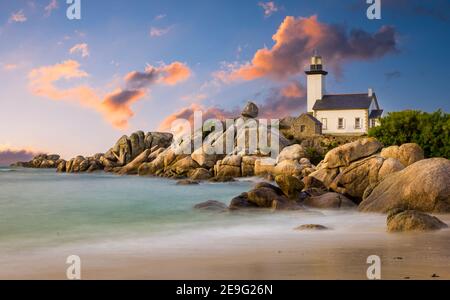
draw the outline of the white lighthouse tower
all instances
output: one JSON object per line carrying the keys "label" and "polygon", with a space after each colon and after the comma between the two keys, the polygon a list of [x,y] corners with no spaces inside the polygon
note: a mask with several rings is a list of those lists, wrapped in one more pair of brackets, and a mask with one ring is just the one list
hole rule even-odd
{"label": "white lighthouse tower", "polygon": [[323,66],[322,57],[315,54],[311,59],[310,69],[305,72],[307,76],[307,113],[313,114],[313,109],[314,105],[317,100],[322,100],[322,98],[325,93],[325,76],[329,73],[323,70]]}

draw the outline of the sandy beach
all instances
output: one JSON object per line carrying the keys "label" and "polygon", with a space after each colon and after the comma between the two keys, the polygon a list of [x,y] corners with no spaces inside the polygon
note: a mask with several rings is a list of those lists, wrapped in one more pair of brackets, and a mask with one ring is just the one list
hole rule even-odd
{"label": "sandy beach", "polygon": [[[20,252],[1,256],[0,279],[66,279],[65,271],[68,266],[65,262],[67,256],[73,254],[79,255],[82,262],[82,279],[245,279],[367,279],[366,272],[369,265],[365,262],[368,256],[377,255],[381,258],[382,268],[381,275],[383,279],[450,279],[450,229],[429,233],[417,233],[389,234],[384,232],[384,216],[359,214],[366,217],[373,226],[365,229],[357,229],[361,215],[354,223],[348,222],[357,230],[349,232],[348,227],[322,232],[298,232],[291,229],[289,222],[264,234],[263,230],[252,232],[252,227],[246,227],[238,233],[238,226],[226,234],[226,230],[210,230],[155,236],[146,238],[111,240],[88,244],[76,244],[59,247]],[[450,216],[439,216],[443,221],[450,222]]]}

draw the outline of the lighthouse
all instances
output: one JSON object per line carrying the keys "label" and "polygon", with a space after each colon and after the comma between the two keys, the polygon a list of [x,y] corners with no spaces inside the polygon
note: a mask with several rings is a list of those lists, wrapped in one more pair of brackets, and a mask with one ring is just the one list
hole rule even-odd
{"label": "lighthouse", "polygon": [[325,78],[328,73],[323,68],[323,64],[322,57],[315,54],[311,59],[309,69],[305,72],[307,76],[307,113],[313,114],[313,107],[317,100],[321,100],[325,93]]}

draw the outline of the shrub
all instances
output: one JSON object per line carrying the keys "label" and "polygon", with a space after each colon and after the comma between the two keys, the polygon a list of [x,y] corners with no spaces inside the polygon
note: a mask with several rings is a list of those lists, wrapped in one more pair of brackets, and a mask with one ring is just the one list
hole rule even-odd
{"label": "shrub", "polygon": [[415,110],[405,110],[407,111],[393,112],[389,113],[386,117],[382,118],[380,126],[369,129],[369,136],[375,137],[386,146],[399,145],[406,143],[418,143],[423,149],[426,157],[441,157],[450,158],[450,115],[439,110],[433,113],[429,113]]}

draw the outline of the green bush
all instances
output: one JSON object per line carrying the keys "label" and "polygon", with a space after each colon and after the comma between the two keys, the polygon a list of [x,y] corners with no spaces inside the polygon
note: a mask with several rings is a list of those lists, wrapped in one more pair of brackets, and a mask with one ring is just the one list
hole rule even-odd
{"label": "green bush", "polygon": [[405,110],[407,111],[391,112],[385,117],[381,119],[381,126],[369,129],[369,136],[375,137],[386,146],[399,145],[406,143],[417,143],[423,148],[426,157],[441,157],[450,158],[450,115],[439,110],[433,113],[429,113],[413,110]]}

